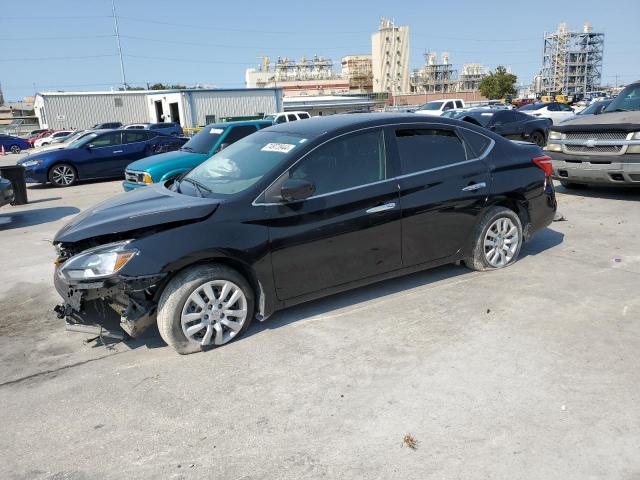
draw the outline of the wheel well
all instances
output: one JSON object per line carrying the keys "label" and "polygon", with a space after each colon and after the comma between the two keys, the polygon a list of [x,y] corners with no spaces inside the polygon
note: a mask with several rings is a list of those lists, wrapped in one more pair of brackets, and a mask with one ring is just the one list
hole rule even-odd
{"label": "wheel well", "polygon": [[49,175],[52,169],[58,165],[65,164],[65,165],[69,165],[74,171],[76,175],[76,180],[78,180],[79,176],[77,168],[71,163],[64,161],[56,161],[55,163],[50,166],[47,170],[47,178],[49,178]]}
{"label": "wheel well", "polygon": [[521,222],[523,230],[526,231],[528,226],[530,222],[529,215],[527,208],[526,208],[524,199],[517,198],[511,197],[507,197],[500,200],[493,204],[495,206],[502,206],[508,208],[513,211],[517,214]]}
{"label": "wheel well", "polygon": [[171,279],[186,269],[201,265],[217,264],[226,266],[235,270],[244,277],[251,287],[253,291],[255,300],[256,313],[263,314],[264,298],[264,293],[256,274],[251,268],[242,262],[232,258],[226,257],[214,257],[206,259],[200,260],[184,265],[170,273],[163,281],[153,296],[155,301],[158,301],[164,289]]}

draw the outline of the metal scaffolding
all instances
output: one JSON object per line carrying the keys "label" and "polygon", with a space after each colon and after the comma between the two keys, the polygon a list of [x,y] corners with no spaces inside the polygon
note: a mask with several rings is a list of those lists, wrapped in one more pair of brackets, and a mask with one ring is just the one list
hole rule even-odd
{"label": "metal scaffolding", "polygon": [[548,95],[569,95],[582,94],[598,89],[600,85],[604,45],[604,33],[594,33],[591,24],[587,22],[583,27],[582,31],[568,31],[565,23],[561,23],[557,31],[544,34],[544,40],[543,63],[541,75],[541,93]]}
{"label": "metal scaffolding", "polygon": [[436,52],[424,53],[425,59],[425,65],[419,69],[412,71],[410,78],[410,84],[411,92],[418,93],[443,93],[454,92],[458,90],[458,85],[457,70],[453,68],[453,65],[449,64],[449,56],[447,52],[442,52],[441,63],[436,63]]}

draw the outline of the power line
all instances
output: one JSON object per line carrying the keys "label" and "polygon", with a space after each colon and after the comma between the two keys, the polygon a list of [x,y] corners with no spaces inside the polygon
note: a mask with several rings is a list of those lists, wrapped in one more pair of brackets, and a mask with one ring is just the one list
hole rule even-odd
{"label": "power line", "polygon": [[38,61],[63,60],[68,60],[89,59],[111,57],[117,56],[117,54],[103,54],[101,55],[73,56],[49,57],[38,57],[40,58],[32,57],[26,57],[3,59],[5,58],[0,59],[0,62],[15,62]]}
{"label": "power line", "polygon": [[67,40],[84,39],[107,38],[112,38],[115,36],[112,34],[108,35],[100,35],[66,36],[58,36],[24,37],[8,37],[0,38],[0,41],[30,41],[53,40]]}

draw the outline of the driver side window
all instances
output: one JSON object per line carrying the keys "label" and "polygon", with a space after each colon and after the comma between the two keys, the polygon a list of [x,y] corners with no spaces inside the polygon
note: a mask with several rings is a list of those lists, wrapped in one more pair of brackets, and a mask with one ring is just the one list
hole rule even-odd
{"label": "driver side window", "polygon": [[335,192],[376,182],[387,179],[387,169],[383,134],[382,130],[375,130],[333,140],[310,153],[289,171],[289,178],[311,181],[316,187],[314,196]]}

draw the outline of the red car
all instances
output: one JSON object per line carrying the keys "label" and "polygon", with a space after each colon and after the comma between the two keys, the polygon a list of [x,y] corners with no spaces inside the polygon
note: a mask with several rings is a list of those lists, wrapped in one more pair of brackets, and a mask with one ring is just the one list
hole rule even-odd
{"label": "red car", "polygon": [[44,130],[39,130],[34,133],[33,131],[29,136],[28,136],[26,140],[30,145],[32,147],[34,146],[34,142],[39,139],[49,135],[55,131],[48,129]]}

